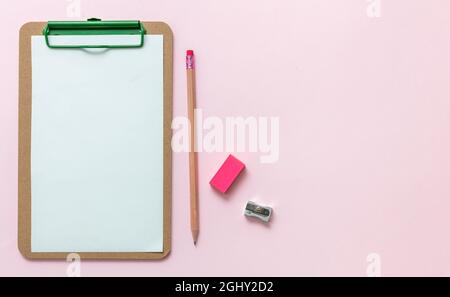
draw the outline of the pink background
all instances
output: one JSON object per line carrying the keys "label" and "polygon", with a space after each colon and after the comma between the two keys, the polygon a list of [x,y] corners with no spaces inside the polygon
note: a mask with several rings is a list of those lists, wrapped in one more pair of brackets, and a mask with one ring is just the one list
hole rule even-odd
{"label": "pink background", "polygon": [[[187,48],[194,48],[198,56],[198,104],[207,116],[279,116],[281,123],[280,161],[276,164],[261,165],[258,154],[235,154],[248,165],[248,170],[227,199],[212,191],[208,182],[227,155],[223,153],[200,154],[201,234],[198,245],[194,248],[189,230],[188,199],[188,162],[186,153],[174,154],[173,217],[173,250],[166,260],[158,262],[82,262],[82,275],[141,276],[241,276],[366,275],[368,253],[378,253],[381,257],[381,275],[450,275],[450,239],[448,235],[450,200],[450,2],[446,0],[383,0],[382,18],[373,19],[366,16],[366,0],[216,1],[82,0],[81,18],[161,20],[170,24],[175,36],[174,116],[186,115],[184,53]],[[18,30],[24,22],[67,19],[66,9],[70,2],[63,0],[15,0],[1,3],[0,16],[2,20],[0,124],[0,275],[43,275],[66,276],[67,262],[31,262],[22,258],[17,249],[17,212]],[[241,215],[245,202],[254,197],[274,206],[275,216],[270,228],[247,220]]]}

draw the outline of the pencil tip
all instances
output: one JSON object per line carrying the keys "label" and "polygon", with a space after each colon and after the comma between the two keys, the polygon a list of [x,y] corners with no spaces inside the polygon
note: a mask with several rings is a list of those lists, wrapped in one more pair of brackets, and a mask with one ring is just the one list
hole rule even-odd
{"label": "pencil tip", "polygon": [[194,246],[196,246],[196,241],[194,241]]}

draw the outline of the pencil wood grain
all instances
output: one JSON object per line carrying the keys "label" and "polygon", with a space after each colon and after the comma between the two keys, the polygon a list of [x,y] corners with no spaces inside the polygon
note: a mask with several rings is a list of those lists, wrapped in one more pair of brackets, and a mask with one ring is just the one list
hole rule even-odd
{"label": "pencil wood grain", "polygon": [[189,154],[190,196],[190,210],[191,230],[193,238],[194,244],[196,244],[198,239],[199,233],[199,223],[198,190],[198,183],[197,179],[198,171],[197,164],[196,141],[196,129],[195,114],[196,102],[195,79],[195,69],[187,69],[187,79],[188,101],[188,117],[190,124],[190,150]]}

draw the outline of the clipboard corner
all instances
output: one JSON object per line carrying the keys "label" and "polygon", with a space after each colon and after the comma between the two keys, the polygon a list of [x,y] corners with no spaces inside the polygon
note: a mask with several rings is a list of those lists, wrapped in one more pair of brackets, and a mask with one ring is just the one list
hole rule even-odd
{"label": "clipboard corner", "polygon": [[24,258],[27,260],[32,260],[34,259],[33,254],[30,249],[28,245],[19,237],[18,242],[18,248],[19,252],[22,256]]}
{"label": "clipboard corner", "polygon": [[39,22],[33,21],[31,22],[27,22],[23,24],[22,25],[19,30],[19,34],[21,37],[25,37],[30,36],[37,33],[36,32],[36,31],[41,31],[43,30],[46,23],[44,22]]}
{"label": "clipboard corner", "polygon": [[159,260],[164,260],[169,257],[169,256],[171,253],[171,247],[168,247],[168,248],[164,250],[161,254],[159,258]]}
{"label": "clipboard corner", "polygon": [[157,32],[158,34],[162,34],[171,38],[172,40],[173,36],[173,32],[171,28],[166,22],[158,21],[159,22],[144,21],[143,23],[147,31],[147,34],[154,34],[154,32]]}
{"label": "clipboard corner", "polygon": [[164,35],[166,35],[171,39],[173,39],[173,32],[170,26],[165,22],[159,22],[159,24],[161,27],[161,31],[162,31]]}
{"label": "clipboard corner", "polygon": [[36,22],[27,22],[22,24],[19,30],[19,34],[22,35],[27,33],[27,32],[31,31],[31,28],[34,28],[36,24]]}

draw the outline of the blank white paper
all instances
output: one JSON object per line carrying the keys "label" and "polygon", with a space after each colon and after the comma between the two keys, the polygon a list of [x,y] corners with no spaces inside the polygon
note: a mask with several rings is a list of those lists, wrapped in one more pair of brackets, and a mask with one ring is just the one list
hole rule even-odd
{"label": "blank white paper", "polygon": [[[32,36],[32,133],[31,150],[32,252],[163,252],[163,35],[147,35],[144,48],[132,49],[88,50],[78,49],[49,49],[42,36]],[[69,36],[51,38],[58,43],[71,43]]]}

